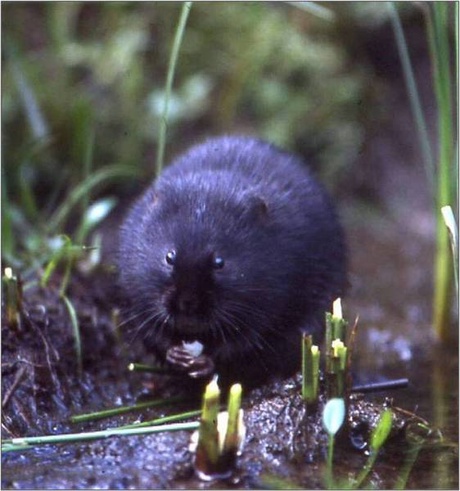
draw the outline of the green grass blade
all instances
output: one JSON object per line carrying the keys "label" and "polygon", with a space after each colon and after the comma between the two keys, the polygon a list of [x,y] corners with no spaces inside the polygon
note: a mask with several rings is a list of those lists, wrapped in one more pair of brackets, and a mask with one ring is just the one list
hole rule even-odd
{"label": "green grass blade", "polygon": [[41,278],[40,283],[41,287],[46,287],[47,284],[51,276],[66,253],[68,253],[68,249],[71,244],[71,241],[69,237],[65,235],[60,236],[60,238],[64,242],[55,250],[47,264],[44,272]]}
{"label": "green grass blade", "polygon": [[458,244],[458,226],[455,219],[451,206],[444,206],[441,210],[445,224],[449,232],[452,254],[453,262],[453,266],[457,296],[459,292],[458,274],[459,265]]}
{"label": "green grass blade", "polygon": [[316,2],[308,1],[301,1],[297,2],[291,1],[289,4],[293,6],[306,11],[314,15],[319,18],[332,22],[336,20],[336,15],[334,11],[321,5]]}
{"label": "green grass blade", "polygon": [[97,201],[88,207],[82,216],[79,228],[76,234],[76,242],[82,244],[84,242],[91,230],[104,220],[117,204],[117,199],[109,197]]}
{"label": "green grass blade", "polygon": [[16,247],[16,242],[12,223],[10,203],[9,203],[6,178],[4,174],[4,167],[2,167],[1,192],[1,204],[2,208],[1,221],[1,236],[2,258],[14,258],[17,245]]}
{"label": "green grass blade", "polygon": [[388,3],[392,25],[403,70],[404,78],[411,106],[417,129],[420,146],[425,167],[425,171],[432,190],[434,185],[435,167],[433,152],[431,148],[426,121],[423,113],[422,106],[410,58],[407,44],[399,16],[393,1]]}
{"label": "green grass blade", "polygon": [[153,426],[162,424],[175,422],[194,417],[198,417],[202,412],[201,408],[196,410],[193,410],[182,413],[161,417],[150,421],[147,421],[125,425],[118,428],[131,428],[138,427]]}
{"label": "green grass blade", "polygon": [[[92,170],[94,148],[95,134],[93,120],[94,120],[93,107],[89,100],[81,98],[76,103],[71,115],[73,140],[72,141],[72,147],[71,151],[74,164],[82,167],[82,181],[88,180]],[[90,189],[88,189],[86,195],[82,196],[81,207],[82,214],[85,214],[91,200]]]}
{"label": "green grass blade", "polygon": [[383,445],[387,439],[391,431],[393,418],[393,412],[389,409],[385,409],[381,414],[378,421],[376,426],[371,434],[370,443],[370,448],[372,452],[378,452]]}
{"label": "green grass blade", "polygon": [[431,58],[433,66],[434,81],[438,118],[438,147],[439,145],[436,206],[435,210],[437,223],[436,234],[436,249],[434,279],[433,324],[435,332],[438,338],[445,341],[449,338],[450,316],[450,306],[452,291],[452,268],[449,247],[449,236],[442,218],[441,207],[453,204],[452,187],[454,152],[454,140],[452,114],[452,80],[450,66],[450,53],[448,23],[448,4],[444,2],[436,2],[427,6],[426,13],[427,29]]}
{"label": "green grass blade", "polygon": [[186,25],[188,16],[192,6],[193,2],[189,1],[183,3],[181,14],[176,31],[168,67],[168,69],[165,90],[165,94],[163,111],[159,127],[158,146],[156,162],[156,176],[158,176],[163,168],[164,154],[167,126],[168,122],[169,104],[179,51]]}
{"label": "green grass blade", "polygon": [[28,81],[24,70],[22,66],[22,61],[17,46],[13,43],[11,39],[5,39],[4,43],[7,55],[10,59],[12,72],[19,96],[25,112],[26,118],[29,124],[33,137],[38,140],[47,139],[49,134],[48,126],[38,104],[37,98]]}
{"label": "green grass blade", "polygon": [[73,416],[71,418],[71,422],[78,423],[96,420],[119,415],[134,411],[141,410],[147,408],[155,407],[184,402],[184,398],[181,396],[171,397],[171,398],[148,401],[131,406],[125,406],[108,409],[96,412]]}
{"label": "green grass blade", "polygon": [[86,196],[89,191],[101,184],[112,179],[119,179],[125,177],[132,177],[136,175],[138,171],[119,165],[115,165],[106,167],[94,173],[72,191],[66,200],[52,216],[49,220],[48,225],[48,229],[51,234],[56,234],[64,224],[70,213],[78,202]]}
{"label": "green grass blade", "polygon": [[82,364],[82,346],[81,341],[80,328],[77,315],[75,308],[69,299],[64,295],[61,296],[65,304],[70,317],[71,322],[72,326],[75,343],[75,348],[76,356],[78,371],[78,375],[81,376],[83,367]]}
{"label": "green grass blade", "polygon": [[65,443],[80,442],[92,440],[101,439],[117,436],[127,436],[142,435],[167,431],[175,431],[194,430],[199,427],[199,422],[188,422],[184,423],[176,423],[157,426],[136,428],[127,428],[123,429],[113,428],[98,431],[69,434],[49,435],[33,437],[14,438],[2,441],[2,451],[25,450],[31,448],[35,445]]}

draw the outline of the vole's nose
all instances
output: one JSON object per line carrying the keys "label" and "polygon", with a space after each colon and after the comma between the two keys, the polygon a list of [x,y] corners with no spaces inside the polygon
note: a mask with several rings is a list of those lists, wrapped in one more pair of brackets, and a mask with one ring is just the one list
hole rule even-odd
{"label": "vole's nose", "polygon": [[175,304],[177,309],[181,314],[190,315],[196,314],[198,310],[199,306],[199,299],[197,294],[193,292],[189,291],[184,291],[186,292],[181,292],[177,295]]}

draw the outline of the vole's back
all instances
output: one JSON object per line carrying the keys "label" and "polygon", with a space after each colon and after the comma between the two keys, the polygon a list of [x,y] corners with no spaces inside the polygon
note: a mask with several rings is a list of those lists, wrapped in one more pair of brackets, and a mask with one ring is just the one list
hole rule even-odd
{"label": "vole's back", "polygon": [[324,314],[336,297],[342,295],[346,281],[346,256],[342,230],[327,194],[302,163],[297,158],[261,141],[242,137],[223,137],[210,140],[189,150],[169,167],[136,204],[124,224],[121,236],[120,259],[121,282],[137,311],[148,343],[160,357],[171,347],[186,341],[198,340],[219,371],[235,378],[251,373],[262,378],[271,373],[286,373],[295,368],[300,350],[300,330],[311,331],[320,339]]}

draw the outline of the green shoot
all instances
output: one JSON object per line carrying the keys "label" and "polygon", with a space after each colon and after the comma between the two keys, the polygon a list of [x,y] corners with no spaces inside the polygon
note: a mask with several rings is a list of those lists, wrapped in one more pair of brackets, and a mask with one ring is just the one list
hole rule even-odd
{"label": "green shoot", "polygon": [[338,298],[333,302],[333,310],[332,314],[328,312],[326,314],[326,346],[328,351],[331,346],[334,339],[346,340],[346,329],[348,325],[347,321],[343,319],[342,313],[341,300],[342,299]]}
{"label": "green shoot", "polygon": [[243,412],[240,408],[242,393],[242,388],[240,384],[234,384],[230,389],[228,401],[228,412],[219,412],[219,405],[220,391],[215,378],[206,387],[203,399],[203,406],[201,420],[197,438],[195,457],[195,471],[199,478],[207,481],[219,478],[226,478],[232,474],[235,464],[237,455],[245,436],[245,430],[243,422]]}
{"label": "green shoot", "polygon": [[220,391],[217,382],[214,378],[206,387],[203,400],[202,414],[199,429],[198,443],[196,451],[195,462],[195,468],[200,476],[211,476],[215,474],[215,468],[218,462],[219,456],[218,416],[220,400]]}
{"label": "green shoot", "polygon": [[341,301],[339,297],[333,302],[333,313],[326,312],[326,359],[325,370],[326,390],[328,399],[345,397],[346,379],[348,368],[348,351],[344,344],[348,322],[343,318],[342,313]]}
{"label": "green shoot", "polygon": [[241,410],[242,388],[241,384],[233,384],[230,390],[227,413],[228,411],[228,423],[223,445],[222,454],[227,455],[234,461],[239,447],[239,435],[240,421],[242,414]]}
{"label": "green shoot", "polygon": [[312,335],[302,335],[302,396],[308,405],[309,404],[317,402],[318,397],[320,352],[317,346],[312,344]]}
{"label": "green shoot", "polygon": [[327,377],[333,382],[328,384],[328,397],[345,397],[345,382],[347,367],[347,349],[343,342],[337,338],[331,343],[331,367],[330,372],[327,373]]}
{"label": "green shoot", "polygon": [[8,325],[12,330],[20,330],[21,328],[22,295],[22,285],[18,277],[13,274],[13,270],[9,267],[4,269],[4,274],[2,281],[4,287],[6,308],[6,317]]}
{"label": "green shoot", "polygon": [[168,121],[169,105],[178,56],[189,13],[193,2],[189,1],[183,3],[181,14],[176,31],[168,67],[167,77],[166,81],[163,111],[159,127],[158,146],[156,164],[156,177],[160,174],[163,167],[165,143],[166,143],[166,134]]}

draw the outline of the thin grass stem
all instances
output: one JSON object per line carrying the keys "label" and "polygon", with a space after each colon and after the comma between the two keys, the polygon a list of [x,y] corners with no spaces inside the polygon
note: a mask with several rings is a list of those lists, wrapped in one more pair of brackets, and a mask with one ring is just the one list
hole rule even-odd
{"label": "thin grass stem", "polygon": [[165,425],[136,428],[127,428],[123,429],[113,428],[90,432],[85,432],[70,434],[49,435],[33,437],[14,438],[2,441],[2,452],[17,450],[23,450],[31,448],[35,445],[64,443],[81,442],[90,440],[103,439],[116,436],[126,436],[143,435],[168,431],[175,431],[194,430],[199,427],[199,422],[187,422],[183,423],[177,423]]}
{"label": "thin grass stem", "polygon": [[96,412],[73,416],[69,419],[73,423],[80,423],[119,415],[148,408],[184,402],[184,398],[179,396],[165,399],[159,399],[136,404],[132,406],[124,406],[105,410]]}
{"label": "thin grass stem", "polygon": [[10,57],[12,73],[16,84],[20,100],[24,108],[25,114],[29,124],[32,134],[35,139],[40,140],[48,138],[49,134],[48,126],[39,106],[37,98],[28,81],[23,69],[17,47],[11,41],[11,39],[6,39],[5,42],[7,55]]}
{"label": "thin grass stem", "polygon": [[167,128],[168,124],[169,104],[178,56],[189,13],[193,2],[189,1],[183,3],[179,22],[176,31],[168,67],[165,89],[164,104],[161,119],[159,126],[158,145],[156,163],[156,177],[160,174],[163,167]]}
{"label": "thin grass stem", "polygon": [[411,106],[417,129],[422,156],[425,167],[425,171],[428,181],[431,185],[432,190],[434,185],[435,167],[433,153],[430,143],[426,121],[423,113],[422,106],[410,58],[407,44],[399,16],[393,1],[388,4],[392,24],[403,71],[404,78]]}
{"label": "thin grass stem", "polygon": [[423,443],[412,445],[408,451],[402,468],[396,480],[394,487],[395,490],[401,490],[406,489],[409,476],[412,469],[418,457],[419,453],[423,446]]}
{"label": "thin grass stem", "polygon": [[459,284],[458,279],[459,273],[458,271],[459,267],[458,244],[458,228],[451,206],[444,206],[441,210],[445,224],[449,232],[452,255],[453,263],[453,268],[456,288],[457,296],[459,292]]}
{"label": "thin grass stem", "polygon": [[79,377],[81,377],[83,371],[82,356],[82,345],[81,341],[80,328],[75,308],[69,299],[63,294],[61,296],[66,306],[71,321],[75,343],[75,348],[78,372]]}
{"label": "thin grass stem", "polygon": [[199,409],[198,410],[194,410],[182,413],[157,418],[153,420],[121,426],[120,429],[129,428],[134,428],[152,426],[168,423],[176,422],[181,420],[199,416],[203,410]]}
{"label": "thin grass stem", "polygon": [[430,49],[434,70],[435,89],[438,117],[438,140],[439,148],[437,186],[436,213],[437,226],[436,230],[435,289],[433,303],[433,323],[435,332],[439,340],[445,341],[449,338],[450,304],[452,290],[451,275],[451,261],[449,247],[449,237],[442,218],[441,208],[452,203],[452,189],[451,185],[453,156],[454,157],[452,113],[450,58],[447,6],[444,2],[436,2],[436,4],[428,5],[427,23]]}

